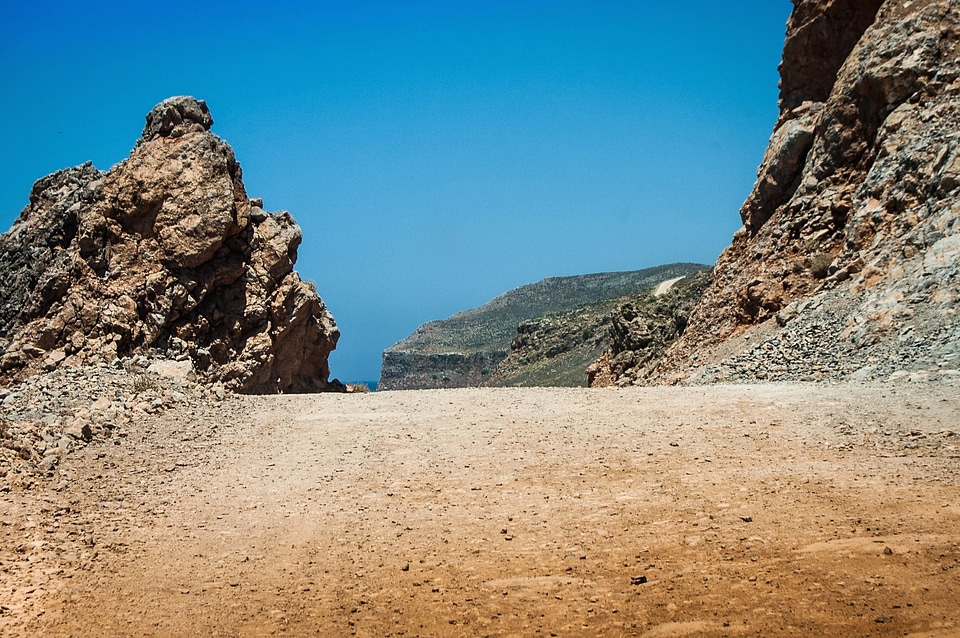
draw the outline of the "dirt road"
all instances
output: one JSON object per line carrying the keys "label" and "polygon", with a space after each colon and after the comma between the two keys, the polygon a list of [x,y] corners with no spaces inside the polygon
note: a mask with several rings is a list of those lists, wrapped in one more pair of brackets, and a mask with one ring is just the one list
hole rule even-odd
{"label": "dirt road", "polygon": [[654,296],[658,297],[663,295],[670,291],[676,283],[685,278],[686,277],[677,277],[661,282],[657,287],[654,292]]}
{"label": "dirt road", "polygon": [[686,636],[797,635],[960,636],[960,393],[951,386],[770,386],[602,390],[493,389],[306,396],[234,397],[208,409],[144,420],[142,436],[89,445],[68,462],[58,485],[4,495],[0,555],[1,633],[8,636],[418,636]]}

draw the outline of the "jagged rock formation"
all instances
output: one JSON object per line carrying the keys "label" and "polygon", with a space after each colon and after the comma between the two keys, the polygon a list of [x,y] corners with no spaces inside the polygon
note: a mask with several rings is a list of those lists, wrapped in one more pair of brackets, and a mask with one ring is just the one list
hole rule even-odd
{"label": "jagged rock formation", "polygon": [[610,328],[609,347],[598,360],[587,368],[588,384],[592,387],[616,385],[626,386],[645,378],[658,363],[668,348],[684,333],[691,313],[712,280],[712,274],[708,269],[682,278],[665,294],[657,296],[648,292],[637,296],[632,300],[617,307],[609,314]]}
{"label": "jagged rock formation", "polygon": [[613,311],[628,298],[621,297],[596,302],[566,311],[553,313],[520,323],[508,354],[483,381],[483,385],[498,387],[520,386],[563,387],[582,387],[587,385],[586,368],[610,346],[610,326]]}
{"label": "jagged rock formation", "polygon": [[34,184],[27,207],[0,241],[0,371],[8,380],[66,365],[108,364],[118,358],[159,353],[191,363],[200,377],[242,392],[315,391],[340,388],[338,382],[329,382],[328,356],[340,336],[333,319],[311,285],[302,281],[293,269],[302,233],[288,213],[269,214],[262,210],[262,201],[248,199],[232,147],[209,131],[213,121],[205,103],[186,96],[163,101],[147,115],[144,129],[129,158],[103,173],[88,164],[49,175]]}
{"label": "jagged rock formation", "polygon": [[876,378],[900,371],[941,375],[957,368],[960,334],[956,317],[960,245],[960,0],[797,0],[788,27],[781,72],[780,116],[759,170],[757,184],[740,211],[744,225],[715,265],[715,280],[692,315],[688,329],[645,382],[703,381],[744,378]]}
{"label": "jagged rock formation", "polygon": [[685,275],[705,267],[697,264],[672,264],[638,271],[551,278],[512,290],[478,308],[462,312],[447,319],[423,324],[410,336],[385,351],[378,390],[417,389],[452,387],[468,387],[489,384],[495,380],[492,376],[497,367],[509,354],[520,324],[555,313],[571,310],[591,303],[632,294],[668,279]]}

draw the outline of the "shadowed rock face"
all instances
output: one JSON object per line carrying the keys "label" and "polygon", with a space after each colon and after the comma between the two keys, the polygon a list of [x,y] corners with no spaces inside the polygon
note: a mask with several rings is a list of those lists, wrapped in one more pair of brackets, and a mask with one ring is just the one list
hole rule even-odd
{"label": "shadowed rock face", "polygon": [[667,292],[659,297],[649,293],[639,295],[629,302],[621,305],[610,314],[609,348],[592,364],[587,368],[588,383],[592,388],[614,385],[627,386],[643,380],[658,363],[670,345],[683,334],[690,314],[711,280],[711,271],[705,270],[690,275],[682,279]]}
{"label": "shadowed rock face", "polygon": [[[797,362],[804,360],[815,369],[847,365],[872,348],[873,359],[896,357],[904,367],[938,365],[933,359],[947,357],[959,337],[952,329],[958,289],[960,160],[960,1],[797,0],[788,25],[781,72],[780,114],[753,188],[740,213],[744,225],[715,265],[715,280],[691,317],[689,328],[647,380],[678,380],[694,375],[702,362],[730,356],[730,339],[775,317],[786,332],[794,329],[791,318],[810,316],[811,308],[830,307],[830,317],[804,326],[819,339],[782,335],[765,350],[783,355],[776,369],[796,377],[810,372]],[[915,322],[927,345],[907,349],[896,334]],[[834,361],[818,363],[796,348],[844,353]],[[742,368],[761,369],[768,355],[758,351]]]}
{"label": "shadowed rock face", "polygon": [[57,172],[35,183],[28,204],[10,230],[0,237],[0,368],[8,379],[63,365],[109,363],[118,357],[159,353],[191,361],[200,377],[245,392],[316,391],[340,388],[329,382],[328,356],[340,335],[333,319],[311,285],[302,281],[293,269],[302,233],[288,213],[269,214],[246,195],[239,165],[230,146],[208,130],[214,122],[205,103],[189,97],[175,97],[158,104],[146,117],[146,125],[129,158],[104,173],[87,164]]}

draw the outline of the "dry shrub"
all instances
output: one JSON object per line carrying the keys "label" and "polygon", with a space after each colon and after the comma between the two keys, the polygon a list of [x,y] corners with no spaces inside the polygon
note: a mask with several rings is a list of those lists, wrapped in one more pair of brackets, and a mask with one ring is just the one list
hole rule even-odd
{"label": "dry shrub", "polygon": [[831,255],[825,253],[817,252],[810,256],[809,261],[809,269],[814,278],[818,279],[822,279],[828,276],[833,259]]}

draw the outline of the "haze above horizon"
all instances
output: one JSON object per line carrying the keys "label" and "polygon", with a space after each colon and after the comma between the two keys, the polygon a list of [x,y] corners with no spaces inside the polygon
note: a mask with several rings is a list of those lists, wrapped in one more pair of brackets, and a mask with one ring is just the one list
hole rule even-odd
{"label": "haze above horizon", "polygon": [[54,171],[90,160],[103,171],[128,155],[151,107],[171,95],[192,95],[207,102],[215,120],[213,131],[232,145],[242,166],[247,190],[271,211],[290,210],[304,232],[296,270],[315,283],[344,334],[331,360],[332,375],[348,382],[377,379],[381,352],[425,322],[480,305],[507,290],[551,276],[634,270],[674,262],[713,262],[740,224],[738,209],[750,191],[777,114],[777,72],[790,1],[758,0],[723,5],[702,0],[679,3],[609,1],[419,2],[168,2],[163,5],[95,1],[80,3],[42,1],[0,5],[0,171],[0,227],[7,230],[26,203],[33,182]]}

